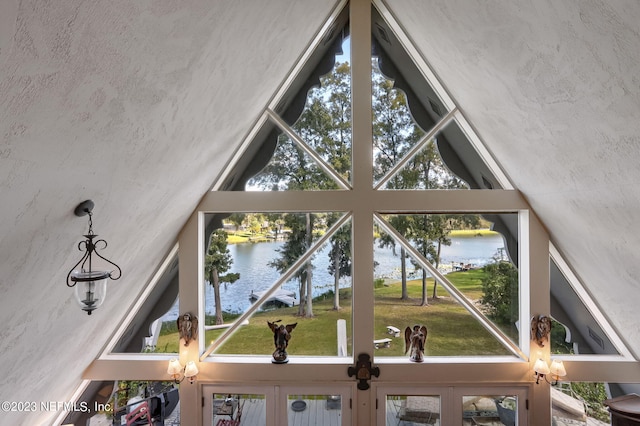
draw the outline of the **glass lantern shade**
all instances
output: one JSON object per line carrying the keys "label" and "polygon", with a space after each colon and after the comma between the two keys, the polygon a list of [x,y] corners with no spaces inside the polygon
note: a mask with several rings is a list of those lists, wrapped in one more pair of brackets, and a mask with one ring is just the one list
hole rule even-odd
{"label": "glass lantern shade", "polygon": [[80,307],[90,315],[93,311],[103,304],[106,296],[106,283],[110,273],[106,271],[93,271],[87,272],[74,270],[70,275],[70,280],[75,283],[75,298]]}

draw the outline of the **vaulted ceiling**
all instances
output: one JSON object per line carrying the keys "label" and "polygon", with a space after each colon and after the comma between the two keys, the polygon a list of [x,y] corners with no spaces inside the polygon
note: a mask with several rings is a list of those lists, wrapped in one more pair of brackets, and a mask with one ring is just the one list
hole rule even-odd
{"label": "vaulted ceiling", "polygon": [[[334,1],[269,1],[216,2],[192,0],[124,1],[10,1],[0,3],[0,318],[2,322],[0,357],[0,400],[69,400],[85,369],[97,355],[174,244],[178,232],[262,110],[334,8]],[[640,233],[636,232],[640,211],[640,49],[640,4],[630,1],[555,2],[550,0],[491,2],[400,0],[387,5],[512,182],[519,189],[550,232],[552,240],[637,357],[640,352],[640,329],[637,325],[637,299],[640,294]],[[90,317],[76,307],[64,280],[77,258],[76,246],[87,224],[72,213],[77,203],[90,198],[95,202],[94,231],[109,241],[107,253],[123,267],[123,278],[110,286],[106,304]],[[52,413],[38,413],[23,425],[47,420]]]}

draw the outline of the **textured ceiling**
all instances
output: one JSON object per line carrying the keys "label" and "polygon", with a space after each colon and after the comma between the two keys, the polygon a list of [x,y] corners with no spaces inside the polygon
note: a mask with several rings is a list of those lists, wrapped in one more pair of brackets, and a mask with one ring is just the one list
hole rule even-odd
{"label": "textured ceiling", "polygon": [[637,183],[640,179],[640,58],[640,4],[632,1],[534,2],[480,2],[454,1],[425,3],[417,0],[407,0],[400,3],[392,2],[390,7],[515,186],[520,189],[551,234],[552,240],[636,354],[640,353],[640,330],[637,325],[637,297],[640,293],[640,233],[636,232],[640,218],[640,195]]}
{"label": "textured ceiling", "polygon": [[[0,400],[67,401],[80,381],[82,371],[96,356],[169,249],[190,213],[330,12],[334,1],[269,1],[216,2],[189,0],[66,2],[46,1],[0,2],[0,272],[0,319],[2,323],[0,355]],[[401,0],[388,5],[516,187],[521,190],[549,230],[558,247],[636,353],[640,353],[640,330],[637,326],[637,297],[640,293],[640,233],[635,232],[640,214],[640,139],[640,5],[634,1],[606,1],[556,2],[552,0],[491,2]],[[106,254],[122,265],[124,278],[110,286],[108,302],[90,318],[76,308],[63,279],[78,257],[72,250],[86,230],[86,220],[73,216],[75,204],[88,198],[95,200],[94,231],[110,242]],[[40,412],[33,417],[3,417],[0,424],[46,424],[53,414]]]}

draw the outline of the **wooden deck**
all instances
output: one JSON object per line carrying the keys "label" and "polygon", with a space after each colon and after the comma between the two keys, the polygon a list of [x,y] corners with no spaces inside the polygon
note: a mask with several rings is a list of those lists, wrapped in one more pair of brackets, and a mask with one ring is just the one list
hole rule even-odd
{"label": "wooden deck", "polygon": [[[423,425],[440,426],[439,415],[428,416],[423,419],[421,419],[411,414],[411,412],[407,412],[407,401],[402,399],[388,399],[386,403],[386,426],[419,426]],[[424,419],[424,423],[420,421]]]}
{"label": "wooden deck", "polygon": [[[239,403],[233,405],[233,411],[230,416],[225,414],[221,415],[214,413],[212,426],[216,426],[219,420],[232,418],[237,420],[238,416],[238,407],[241,411],[241,418],[240,425],[265,425],[266,421],[266,399],[246,397],[248,398],[241,398]],[[214,404],[214,411],[215,409],[215,402]]]}
{"label": "wooden deck", "polygon": [[[307,400],[305,409],[301,411],[295,411],[290,407],[293,400],[289,401],[287,410],[288,426],[341,426],[342,418],[342,410],[336,407],[336,402],[323,399]],[[440,426],[440,419],[427,419],[428,423],[421,423],[414,418],[410,421],[406,410],[406,401],[389,399],[386,404],[386,426],[416,426],[425,425]],[[246,398],[241,400],[242,406],[241,426],[264,426],[266,422],[266,404],[264,399],[256,399]],[[212,425],[205,426],[215,426],[219,419],[228,417],[214,416]],[[348,407],[348,401],[339,405]]]}
{"label": "wooden deck", "polygon": [[319,399],[317,400],[305,400],[307,405],[305,409],[297,412],[292,409],[291,403],[295,401],[290,401],[288,405],[288,426],[305,426],[309,425],[328,426],[340,426],[342,421],[342,412],[340,408],[329,409],[329,402],[325,399]]}
{"label": "wooden deck", "polygon": [[[305,409],[300,411],[294,411],[291,407],[293,400],[289,401],[287,410],[288,426],[340,426],[342,421],[342,413],[340,408],[330,408],[335,406],[335,402],[324,399],[315,399],[311,400],[307,399]],[[243,398],[239,403],[242,408],[241,423],[242,426],[264,426],[266,423],[266,403],[264,399]],[[220,416],[214,415],[212,426],[216,426],[219,419],[228,419],[230,416]]]}

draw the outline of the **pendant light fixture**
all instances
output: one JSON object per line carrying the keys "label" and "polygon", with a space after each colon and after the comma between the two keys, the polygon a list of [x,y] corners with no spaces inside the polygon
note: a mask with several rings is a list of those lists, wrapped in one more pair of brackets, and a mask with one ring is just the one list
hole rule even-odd
{"label": "pendant light fixture", "polygon": [[[92,211],[94,207],[93,201],[87,200],[78,205],[74,211],[75,215],[80,217],[88,215],[89,228],[84,240],[78,243],[78,250],[84,251],[82,258],[72,267],[67,276],[66,283],[68,287],[75,287],[75,297],[80,307],[90,315],[96,309],[104,303],[106,292],[106,285],[107,279],[117,280],[121,277],[122,271],[118,265],[99,254],[97,250],[107,248],[107,242],[103,239],[94,239],[98,237],[92,230]],[[112,265],[116,269],[104,270],[104,262]],[[99,266],[93,263],[98,260]]]}

